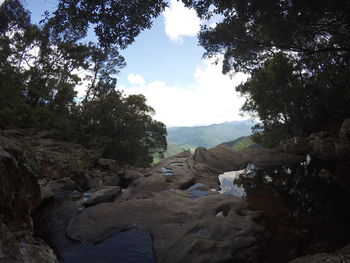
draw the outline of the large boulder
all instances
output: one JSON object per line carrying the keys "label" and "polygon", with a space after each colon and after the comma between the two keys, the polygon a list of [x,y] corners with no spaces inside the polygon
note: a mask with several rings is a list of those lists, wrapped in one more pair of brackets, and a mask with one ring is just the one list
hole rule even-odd
{"label": "large boulder", "polygon": [[41,201],[40,187],[36,177],[31,168],[33,164],[25,153],[26,145],[19,139],[21,132],[12,131],[10,132],[1,132],[0,135],[0,234],[0,262],[15,263],[30,263],[39,262],[56,263],[57,259],[52,249],[47,246],[44,242],[33,234],[31,214]]}
{"label": "large boulder", "polygon": [[0,214],[5,223],[14,222],[21,224],[26,224],[30,225],[31,220],[30,215],[33,210],[40,202],[40,188],[35,177],[34,176],[23,163],[17,160],[7,151],[0,145]]}
{"label": "large boulder", "polygon": [[221,262],[229,260],[247,260],[254,255],[257,234],[264,229],[253,221],[261,214],[250,210],[246,201],[233,196],[227,196],[219,194],[208,195],[194,200],[189,192],[171,189],[154,195],[150,198],[144,199],[132,199],[121,202],[99,204],[86,209],[71,219],[66,229],[66,233],[70,238],[84,242],[100,242],[112,235],[121,231],[137,227],[149,231],[153,238],[153,245],[158,262]]}
{"label": "large boulder", "polygon": [[339,131],[339,138],[344,141],[350,142],[350,119],[345,119]]}
{"label": "large boulder", "polygon": [[57,263],[58,261],[56,256],[52,249],[39,238],[34,236],[32,232],[27,230],[15,231],[10,230],[7,226],[0,221],[0,262],[7,263],[36,263],[40,262],[47,263]]}
{"label": "large boulder", "polygon": [[245,168],[250,162],[260,167],[276,166],[288,164],[294,164],[304,160],[306,156],[283,152],[273,149],[262,148],[254,149],[247,149],[240,151],[236,151],[231,148],[224,146],[218,146],[208,150],[202,147],[197,148],[193,156],[194,164],[194,168],[203,172],[203,163],[207,169],[211,170],[217,173],[221,173],[233,170],[240,170]]}
{"label": "large boulder", "polygon": [[296,259],[292,261],[289,262],[292,263],[321,263],[325,262],[332,263],[349,263],[350,261],[350,244],[349,244],[344,247],[338,250],[333,253],[320,253],[313,255],[309,255],[302,257]]}
{"label": "large boulder", "polygon": [[150,171],[152,173],[145,173],[143,176],[140,172],[128,170],[127,173],[131,175],[136,173],[138,175],[128,187],[128,188],[124,190],[122,195],[123,199],[137,199],[153,197],[154,193],[158,193],[170,189],[178,189],[182,190],[186,189],[195,183],[198,176],[186,163],[187,158],[183,158],[173,157],[174,158],[169,158],[159,163]]}
{"label": "large boulder", "polygon": [[120,194],[121,190],[120,187],[116,186],[104,186],[99,189],[88,199],[84,202],[85,207],[86,206],[91,206],[99,203],[106,202],[110,202],[114,201],[116,197]]}

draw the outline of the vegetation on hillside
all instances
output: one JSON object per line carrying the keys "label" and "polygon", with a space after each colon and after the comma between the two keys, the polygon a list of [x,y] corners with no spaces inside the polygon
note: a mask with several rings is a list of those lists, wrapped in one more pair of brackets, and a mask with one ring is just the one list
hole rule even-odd
{"label": "vegetation on hillside", "polygon": [[[58,0],[57,9],[52,13],[47,13],[40,25],[31,24],[29,12],[24,9],[21,0],[7,0],[0,6],[0,128],[34,128],[54,130],[58,135],[97,150],[105,157],[140,165],[151,164],[154,153],[161,153],[166,149],[165,126],[152,119],[153,109],[147,105],[144,97],[140,95],[126,96],[115,89],[117,82],[116,75],[126,62],[119,52],[132,43],[141,31],[151,27],[153,18],[161,14],[167,4],[165,0],[122,1]],[[202,19],[222,18],[215,26],[204,24],[199,35],[200,44],[206,49],[205,57],[224,56],[223,72],[242,71],[250,74],[248,81],[235,89],[247,98],[242,109],[259,117],[262,123],[255,127],[254,140],[266,146],[274,146],[283,138],[297,135],[303,136],[332,127],[336,130],[344,118],[350,117],[350,64],[350,0],[301,1],[281,0],[209,0],[181,0],[188,6],[194,8]],[[83,82],[88,88],[83,97],[78,98],[74,87]],[[88,31],[94,31],[98,41],[89,43],[85,40]],[[210,143],[204,139],[202,146],[211,147]]]}
{"label": "vegetation on hillside", "polygon": [[350,90],[349,86],[350,80],[350,0],[305,1],[257,0],[231,0],[227,1],[215,0],[184,0],[187,6],[194,7],[201,18],[208,19],[214,16],[223,18],[214,27],[207,25],[203,26],[199,35],[200,44],[205,48],[207,57],[214,57],[221,53],[224,57],[223,72],[228,73],[232,71],[243,71],[250,74],[250,79],[244,84],[235,88],[244,95],[247,100],[242,109],[260,117],[262,124],[257,126],[255,139],[268,146],[273,146],[282,138],[298,135],[303,136],[326,129],[330,127],[336,128],[345,118],[350,117]]}
{"label": "vegetation on hillside", "polygon": [[250,120],[246,120],[244,121],[236,121],[210,125],[206,126],[184,127],[175,127],[167,129],[168,133],[167,140],[172,143],[178,146],[183,147],[189,148],[202,146],[208,148],[213,147],[221,143],[229,140],[233,138],[237,138],[241,136],[251,135],[251,127],[255,124]]}
{"label": "vegetation on hillside", "polygon": [[230,141],[220,144],[221,145],[226,146],[238,151],[245,149],[251,149],[260,147],[260,145],[254,142],[251,136],[243,136],[231,141]]}
{"label": "vegetation on hillside", "polygon": [[[32,128],[53,130],[58,136],[75,141],[100,152],[102,156],[133,164],[146,165],[151,164],[153,154],[166,150],[166,130],[163,124],[152,119],[153,109],[147,106],[145,96],[139,95],[125,96],[122,92],[116,91],[116,75],[125,64],[124,59],[118,52],[133,42],[138,33],[152,25],[152,19],[160,14],[166,4],[159,0],[133,1],[117,1],[59,0],[57,9],[52,13],[47,13],[45,19],[38,25],[31,24],[29,12],[23,8],[22,0],[12,0],[3,2],[0,8],[0,129],[21,128]],[[85,38],[89,28],[93,29],[98,39],[98,42],[86,42]],[[83,97],[78,98],[75,89],[82,81],[87,88]]]}

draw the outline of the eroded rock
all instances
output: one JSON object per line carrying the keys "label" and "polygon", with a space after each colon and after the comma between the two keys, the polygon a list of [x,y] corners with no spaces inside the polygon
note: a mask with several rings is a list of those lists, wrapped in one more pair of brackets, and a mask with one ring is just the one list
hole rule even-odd
{"label": "eroded rock", "polygon": [[51,248],[46,245],[40,238],[34,236],[32,232],[28,230],[24,231],[23,230],[15,231],[11,230],[4,224],[0,220],[0,262],[7,263],[35,263],[39,262],[48,263],[58,263],[56,256]]}
{"label": "eroded rock", "polygon": [[[122,202],[109,203],[96,205],[85,210],[70,220],[66,230],[67,234],[73,239],[85,242],[99,242],[114,234],[126,229],[137,227],[144,229],[150,232],[153,238],[153,245],[158,262],[218,262],[238,257],[243,257],[250,255],[256,241],[255,235],[264,229],[253,221],[260,213],[249,209],[247,203],[241,199],[231,196],[226,196],[218,194],[206,196],[195,200],[191,199],[192,195],[185,191],[171,189],[154,195],[151,199],[132,199]],[[222,218],[215,216],[221,211],[225,211],[226,216]]]}
{"label": "eroded rock", "polygon": [[105,202],[110,202],[114,201],[116,197],[120,194],[121,190],[121,188],[117,186],[104,186],[99,189],[87,200],[84,203],[85,207],[90,206],[100,203]]}
{"label": "eroded rock", "polygon": [[261,148],[257,149],[247,149],[240,151],[236,151],[231,148],[224,146],[218,146],[207,150],[202,147],[197,149],[193,156],[194,164],[194,168],[203,172],[203,170],[208,169],[220,173],[232,170],[240,170],[245,168],[249,163],[253,163],[258,166],[261,167],[277,166],[285,164],[292,164],[300,162],[304,160],[305,156],[282,152],[274,149]]}

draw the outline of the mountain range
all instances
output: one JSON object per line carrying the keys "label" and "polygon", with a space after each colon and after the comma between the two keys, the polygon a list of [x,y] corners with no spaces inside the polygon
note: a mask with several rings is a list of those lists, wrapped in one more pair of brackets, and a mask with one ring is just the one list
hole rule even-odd
{"label": "mountain range", "polygon": [[167,138],[168,144],[169,144],[184,148],[189,149],[201,146],[208,148],[213,147],[228,141],[231,141],[243,136],[247,136],[251,134],[251,127],[257,123],[251,120],[244,120],[242,121],[235,121],[209,125],[207,126],[181,127],[171,127],[166,129],[168,133]]}

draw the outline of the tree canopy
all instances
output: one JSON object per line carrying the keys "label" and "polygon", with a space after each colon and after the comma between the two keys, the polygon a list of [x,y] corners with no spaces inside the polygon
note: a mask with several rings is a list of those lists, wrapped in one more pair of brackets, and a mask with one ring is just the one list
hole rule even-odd
{"label": "tree canopy", "polygon": [[[117,79],[116,75],[126,63],[118,51],[130,45],[141,31],[150,27],[153,19],[164,9],[165,5],[162,1],[97,1],[75,0],[59,0],[57,9],[52,14],[48,13],[40,25],[31,24],[29,12],[24,8],[21,0],[6,0],[0,8],[0,128],[28,128],[49,129],[59,136],[75,141],[98,151],[105,157],[139,165],[150,165],[153,154],[164,151],[166,147],[166,130],[163,124],[152,119],[153,109],[147,105],[145,97],[141,95],[127,96],[116,90]],[[87,35],[89,28],[93,28],[98,38],[96,43],[88,42],[84,39]],[[86,93],[81,97],[77,96],[76,87],[82,83],[86,86]]]}
{"label": "tree canopy", "polygon": [[247,82],[236,89],[248,98],[242,109],[258,115],[263,123],[264,135],[277,138],[294,135],[306,135],[338,124],[345,118],[350,116],[350,109],[348,105],[350,97],[349,81],[350,71],[349,63],[350,39],[350,1],[332,0],[319,1],[283,0],[230,0],[226,1],[214,0],[184,0],[187,6],[195,8],[200,17],[207,19],[213,17],[221,18],[214,28],[208,25],[202,26],[199,36],[200,43],[205,49],[205,56],[211,57],[220,54],[224,55],[223,72],[242,71],[249,73],[251,77]]}

